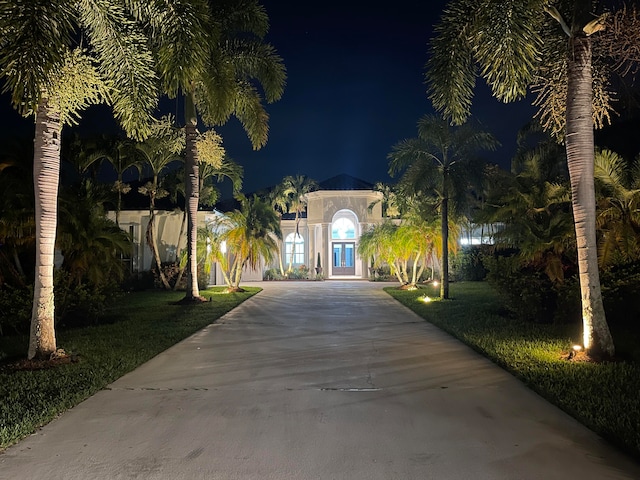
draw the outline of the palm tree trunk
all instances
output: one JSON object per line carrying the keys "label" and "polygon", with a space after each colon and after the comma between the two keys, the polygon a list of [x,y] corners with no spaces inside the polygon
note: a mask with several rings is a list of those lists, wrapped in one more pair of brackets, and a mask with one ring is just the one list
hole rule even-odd
{"label": "palm tree trunk", "polygon": [[282,246],[284,246],[284,242],[279,240],[278,241],[279,248],[278,255],[280,272],[282,277],[286,276],[285,275],[284,267],[283,263]]}
{"label": "palm tree trunk", "polygon": [[442,299],[449,299],[449,281],[448,258],[448,238],[449,234],[448,225],[448,193],[447,184],[448,180],[445,175],[443,178],[443,197],[441,207],[441,225],[442,247],[441,283],[441,288],[440,295]]}
{"label": "palm tree trunk", "polygon": [[51,112],[45,99],[39,107],[36,116],[34,152],[35,229],[36,241],[36,254],[34,294],[28,353],[28,358],[49,358],[56,350],[54,303],[54,255],[57,219],[57,203],[60,163],[60,153],[61,127],[58,115]]}
{"label": "palm tree trunk", "polygon": [[115,214],[115,219],[116,225],[119,229],[120,228],[119,221],[122,202],[122,175],[119,171],[118,173],[117,184],[117,202]]}
{"label": "palm tree trunk", "polygon": [[158,275],[163,286],[167,290],[172,290],[162,268],[162,263],[160,260],[160,254],[158,251],[158,246],[156,242],[155,228],[156,220],[155,201],[151,199],[151,207],[149,210],[149,222],[147,225],[147,232],[146,236],[147,240],[147,244],[151,250],[156,267],[158,270]]}
{"label": "palm tree trunk", "polygon": [[197,216],[199,200],[199,166],[196,139],[197,139],[197,119],[193,97],[193,93],[189,93],[185,96],[186,142],[185,169],[185,188],[187,219],[187,282],[185,300],[195,300],[200,299],[197,278]]}
{"label": "palm tree trunk", "polygon": [[179,266],[179,270],[175,285],[174,285],[173,289],[176,290],[182,279],[185,269],[184,267],[180,266],[181,262],[180,257],[180,253],[181,241],[184,234],[185,228],[187,221],[187,216],[186,205],[184,211],[180,230],[176,244],[176,259]]}
{"label": "palm tree trunk", "polygon": [[572,202],[577,244],[580,287],[581,291],[583,327],[583,347],[591,354],[596,355],[603,354],[613,357],[614,351],[613,341],[607,323],[602,300],[598,266],[595,223],[596,215],[594,177],[594,142],[592,112],[591,40],[581,32],[571,37],[568,64],[568,92],[566,104],[566,149],[572,192]]}
{"label": "palm tree trunk", "polygon": [[411,285],[416,285],[417,283],[417,279],[418,263],[421,255],[418,251],[415,258],[413,263],[412,274],[412,278]]}
{"label": "palm tree trunk", "polygon": [[14,246],[12,254],[14,266],[18,276],[16,277],[18,278],[22,281],[24,280],[25,276],[24,270],[21,263],[17,249]]}

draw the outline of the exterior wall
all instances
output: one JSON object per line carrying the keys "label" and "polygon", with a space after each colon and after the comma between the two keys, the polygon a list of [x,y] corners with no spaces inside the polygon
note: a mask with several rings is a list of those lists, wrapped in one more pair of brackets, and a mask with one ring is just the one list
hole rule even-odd
{"label": "exterior wall", "polygon": [[[300,219],[299,232],[304,240],[304,265],[313,273],[316,266],[319,252],[324,278],[368,278],[368,268],[365,259],[355,258],[355,272],[351,275],[336,275],[332,270],[333,239],[331,233],[332,225],[336,218],[347,216],[354,220],[355,228],[355,236],[353,240],[356,252],[360,235],[367,227],[382,222],[381,193],[369,190],[346,191],[316,191],[307,195],[307,218]],[[161,262],[175,262],[186,245],[186,231],[181,234],[183,211],[157,211],[156,216],[156,237]],[[131,270],[137,272],[150,270],[153,261],[152,253],[145,240],[149,217],[148,210],[120,211],[120,227],[131,234],[134,241]],[[270,265],[261,264],[256,270],[246,269],[243,275],[243,281],[261,281],[266,268],[280,268],[277,260]],[[282,220],[281,225],[283,240],[291,233],[295,233],[295,220]],[[219,213],[215,212],[199,211],[198,216],[198,226],[203,226]],[[224,284],[224,279],[216,264],[212,269],[210,280],[212,284]],[[283,242],[281,250],[283,266],[287,268],[290,260],[286,254]],[[108,216],[114,220],[116,215],[112,211]],[[376,202],[371,211],[368,206]],[[297,262],[293,267],[300,267]]]}
{"label": "exterior wall", "polygon": [[[187,239],[186,229],[181,233],[183,218],[183,211],[156,211],[156,239],[161,262],[174,262],[179,261],[178,255],[186,247]],[[146,232],[149,221],[149,210],[127,210],[120,212],[119,221],[121,229],[131,234],[133,241],[133,251],[131,257],[131,272],[149,271],[153,262],[153,255],[146,241]],[[243,281],[261,281],[264,265],[260,265],[256,270],[246,268],[243,274]],[[210,276],[210,282],[214,285],[225,285],[224,279],[217,265],[213,266]],[[204,227],[208,221],[212,220],[216,213],[207,211],[198,211],[198,226]],[[115,212],[109,212],[108,217],[115,222]]]}
{"label": "exterior wall", "polygon": [[[370,190],[351,190],[347,191],[316,191],[307,195],[307,223],[310,234],[309,245],[309,258],[316,259],[320,252],[323,273],[326,278],[368,278],[368,267],[366,259],[360,258],[357,254],[358,241],[361,234],[371,225],[380,223],[382,219],[381,193]],[[333,264],[333,249],[332,226],[334,221],[341,217],[351,219],[355,225],[355,271],[351,274],[343,275],[334,271]],[[315,268],[315,262],[310,265]]]}

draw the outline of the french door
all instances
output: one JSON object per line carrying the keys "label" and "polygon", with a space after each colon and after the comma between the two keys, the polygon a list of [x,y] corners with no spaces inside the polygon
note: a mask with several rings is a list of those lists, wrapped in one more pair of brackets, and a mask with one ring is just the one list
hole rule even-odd
{"label": "french door", "polygon": [[355,275],[355,242],[333,242],[333,266],[332,275]]}

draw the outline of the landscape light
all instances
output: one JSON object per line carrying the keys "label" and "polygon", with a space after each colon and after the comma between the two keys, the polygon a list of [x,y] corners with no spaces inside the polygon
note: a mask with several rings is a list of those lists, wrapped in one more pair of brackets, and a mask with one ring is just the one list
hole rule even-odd
{"label": "landscape light", "polygon": [[567,358],[568,360],[572,360],[582,349],[582,346],[576,344],[572,346],[572,350],[569,354]]}
{"label": "landscape light", "polygon": [[428,303],[432,301],[431,297],[427,296],[429,295],[425,295],[421,297],[419,297],[419,300],[425,303]]}

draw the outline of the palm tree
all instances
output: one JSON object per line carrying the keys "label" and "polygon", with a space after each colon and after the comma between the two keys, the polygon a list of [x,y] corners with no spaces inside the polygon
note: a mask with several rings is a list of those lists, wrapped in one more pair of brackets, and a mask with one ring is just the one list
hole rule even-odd
{"label": "palm tree", "polygon": [[540,109],[538,115],[544,127],[565,143],[572,191],[572,204],[578,248],[578,261],[582,296],[583,346],[592,355],[614,355],[615,350],[606,320],[601,293],[597,257],[595,199],[593,175],[594,153],[593,127],[602,125],[608,118],[613,94],[610,81],[611,65],[624,74],[635,59],[635,49],[627,47],[638,40],[640,19],[635,8],[604,12],[603,3],[586,0],[575,0],[559,3],[557,7],[544,0],[531,1],[451,0],[444,11],[440,23],[436,26],[426,73],[429,96],[435,108],[455,124],[463,123],[469,115],[477,74],[481,75],[488,83],[494,96],[501,101],[508,102],[524,98],[529,87],[538,95],[534,102]]}
{"label": "palm tree", "polygon": [[[212,206],[218,201],[220,192],[213,183],[214,179],[218,184],[226,179],[231,181],[234,195],[239,194],[242,187],[243,168],[227,156],[222,145],[222,137],[213,130],[209,130],[203,134],[199,135],[197,141],[197,149],[199,160],[199,204]],[[177,252],[181,251],[181,241],[187,221],[187,208],[185,208],[183,219],[176,247]],[[174,289],[178,287],[184,273],[185,266],[189,264],[188,260],[189,254],[187,250],[187,259],[186,263],[181,259],[180,268]],[[195,259],[200,258],[196,251]],[[181,185],[187,185],[184,181]],[[199,231],[198,236],[202,236]]]}
{"label": "palm tree", "polygon": [[68,272],[71,281],[76,284],[86,283],[95,288],[103,286],[110,281],[121,281],[124,276],[124,266],[120,259],[122,255],[131,251],[131,241],[126,233],[119,228],[115,223],[107,218],[104,205],[109,199],[109,191],[103,186],[94,184],[89,180],[85,180],[77,186],[65,189],[61,194],[57,244],[64,258],[62,268]]}
{"label": "palm tree", "polygon": [[165,91],[171,98],[181,94],[185,97],[185,127],[186,145],[185,168],[188,225],[187,230],[189,276],[185,301],[201,301],[197,284],[197,217],[199,190],[199,159],[196,145],[198,116],[208,125],[224,125],[232,115],[241,122],[254,148],[258,149],[266,144],[268,133],[268,115],[264,109],[263,100],[271,104],[282,96],[286,76],[283,64],[273,47],[263,41],[269,26],[268,18],[263,7],[255,0],[225,0],[214,2],[206,2],[202,17],[208,35],[195,43],[181,41],[183,37],[178,33],[193,28],[186,23],[176,26],[177,34],[169,45],[158,45],[168,50],[172,48],[179,50],[166,56],[166,61],[160,63],[160,73]]}
{"label": "palm tree", "polygon": [[146,241],[153,254],[154,261],[164,288],[170,290],[170,285],[163,271],[155,236],[155,200],[167,197],[168,191],[162,188],[160,182],[160,176],[172,163],[181,161],[184,150],[184,136],[181,130],[173,126],[173,119],[169,117],[165,117],[154,124],[151,136],[135,147],[144,167],[149,168],[151,175],[151,179],[138,189],[140,193],[149,197],[149,219],[146,231]]}
{"label": "palm tree", "polygon": [[603,150],[596,153],[594,173],[595,177],[598,203],[598,210],[597,223],[599,235],[599,258],[601,266],[607,266],[616,263],[627,263],[640,258],[640,158],[628,162],[617,154],[608,150]]}
{"label": "palm tree", "polygon": [[35,246],[35,229],[33,189],[33,174],[29,160],[33,158],[33,146],[32,142],[14,141],[5,146],[2,159],[0,159],[0,284],[7,282],[22,287],[27,283],[27,276],[23,267],[23,261],[26,253],[33,250]]}
{"label": "palm tree", "polygon": [[458,127],[452,127],[442,118],[432,115],[425,115],[418,123],[418,137],[402,141],[396,144],[388,156],[390,163],[389,174],[393,175],[403,172],[400,184],[407,196],[435,196],[440,213],[442,245],[441,256],[442,265],[441,272],[441,297],[445,299],[449,298],[449,274],[448,269],[450,200],[455,208],[460,208],[463,198],[467,194],[474,170],[478,171],[480,164],[473,155],[481,149],[492,150],[499,144],[492,135],[469,124]]}
{"label": "palm tree", "polygon": [[112,186],[112,190],[116,193],[115,218],[116,225],[119,226],[120,212],[122,208],[122,196],[127,194],[131,190],[131,186],[123,181],[125,173],[135,169],[140,176],[142,166],[139,157],[136,153],[136,147],[135,143],[129,139],[110,136],[102,139],[99,143],[96,149],[88,153],[87,163],[92,164],[97,163],[108,162],[111,166],[116,175],[116,179]]}
{"label": "palm tree", "polygon": [[395,275],[400,284],[401,288],[414,289],[423,272],[427,262],[438,242],[439,235],[435,224],[426,220],[416,212],[405,216],[405,221],[399,226],[387,220],[370,228],[362,233],[358,246],[358,253],[361,257],[373,259],[373,266],[378,267],[385,263],[390,267],[391,273]]}
{"label": "palm tree", "polygon": [[149,33],[156,34],[168,44],[174,39],[166,32],[167,19],[179,17],[183,22],[194,24],[189,15],[190,0],[172,0],[165,2],[148,2],[140,0],[115,0],[75,2],[53,0],[32,2],[0,2],[0,41],[3,53],[0,59],[0,73],[5,81],[5,91],[10,92],[13,106],[23,115],[33,115],[35,119],[34,169],[36,235],[36,278],[28,357],[48,358],[56,349],[54,322],[53,257],[56,227],[61,135],[62,126],[77,122],[81,112],[89,105],[105,101],[111,104],[116,118],[129,136],[141,139],[149,132],[150,115],[157,103],[158,92],[153,55],[149,48]]}
{"label": "palm tree", "polygon": [[[282,214],[288,210],[288,196],[283,193],[282,184],[277,184],[269,193],[268,197],[272,206],[278,215],[282,218]],[[283,263],[283,253],[284,245],[282,240],[278,242],[278,250],[277,254],[281,278],[285,278],[285,271]]]}
{"label": "palm tree", "polygon": [[566,176],[558,171],[558,164],[564,160],[564,155],[557,156],[557,150],[544,146],[531,150],[528,155],[522,153],[518,159],[518,172],[512,174],[503,171],[499,181],[494,175],[493,183],[487,190],[487,197],[483,209],[477,216],[482,222],[502,224],[504,228],[494,234],[497,248],[514,248],[519,250],[520,261],[544,271],[550,281],[557,284],[564,281],[566,271],[575,271],[571,254],[575,252],[575,235],[570,208],[570,192]]}
{"label": "palm tree", "polygon": [[[239,194],[238,198],[241,204],[241,209],[230,212],[209,227],[210,251],[220,264],[227,286],[227,291],[243,291],[239,286],[244,268],[248,266],[254,269],[260,265],[261,260],[268,262],[272,261],[274,254],[278,251],[277,240],[281,238],[280,223],[279,217],[270,205],[255,196],[249,199]],[[224,242],[225,248],[221,248]]]}
{"label": "palm tree", "polygon": [[307,205],[307,194],[317,189],[318,185],[316,181],[303,175],[297,175],[295,176],[286,176],[276,189],[278,192],[275,197],[281,197],[280,204],[286,206],[287,213],[293,212],[295,215],[295,232],[289,260],[288,272],[292,272],[295,255],[295,251],[296,239],[301,238],[299,231],[299,226],[302,214],[305,210]]}

